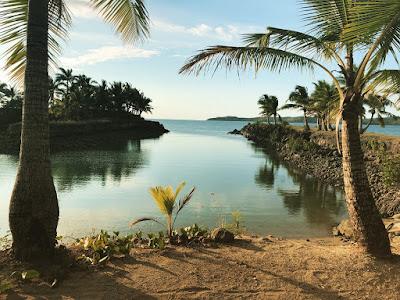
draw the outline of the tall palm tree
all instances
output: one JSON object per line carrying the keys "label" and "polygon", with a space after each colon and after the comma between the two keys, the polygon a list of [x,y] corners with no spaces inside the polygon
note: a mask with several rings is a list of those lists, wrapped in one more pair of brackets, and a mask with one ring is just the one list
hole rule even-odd
{"label": "tall palm tree", "polygon": [[278,124],[277,123],[277,116],[279,116],[280,117],[277,111],[278,111],[278,107],[279,103],[278,98],[275,96],[270,96],[266,94],[263,94],[258,101],[259,106],[261,110],[261,115],[262,115],[267,118],[267,121],[269,125],[270,123],[270,116],[274,116],[274,125]]}
{"label": "tall palm tree", "polygon": [[[35,256],[45,256],[53,252],[56,241],[56,235],[59,213],[57,196],[53,181],[50,162],[49,139],[48,108],[49,95],[48,74],[49,62],[54,61],[60,49],[60,45],[57,39],[66,35],[70,21],[67,8],[64,0],[3,0],[0,4],[0,43],[9,45],[7,51],[6,66],[13,78],[20,80],[24,78],[24,89],[25,93],[23,115],[20,154],[19,165],[15,184],[11,198],[9,218],[11,232],[13,239],[13,251],[17,258],[24,259],[29,259]],[[89,0],[88,2],[106,21],[112,25],[125,41],[132,42],[141,36],[146,36],[148,32],[148,15],[142,0]]]}
{"label": "tall palm tree", "polygon": [[281,109],[300,109],[303,111],[304,119],[304,126],[306,130],[310,129],[308,122],[307,115],[310,104],[310,98],[306,87],[297,85],[295,89],[289,96],[288,102],[292,102],[281,107]]}
{"label": "tall palm tree", "polygon": [[[214,70],[222,66],[231,69],[236,66],[240,69],[254,68],[256,72],[262,69],[278,71],[292,68],[313,70],[319,68],[332,78],[339,95],[339,111],[336,128],[339,135],[339,124],[342,120],[342,147],[344,182],[347,204],[356,239],[365,250],[376,256],[391,256],[390,241],[374,201],[366,172],[361,146],[358,122],[360,112],[359,108],[365,94],[372,90],[383,89],[391,93],[398,93],[400,85],[400,68],[384,69],[384,63],[389,55],[395,56],[400,49],[400,2],[396,0],[372,0],[368,1],[348,0],[302,0],[304,16],[311,28],[308,33],[269,27],[266,32],[248,35],[244,40],[245,44],[241,47],[223,46],[216,46],[208,48],[191,58],[181,69],[181,73],[193,73],[198,74],[203,71]],[[332,63],[339,67],[338,71],[347,79],[343,87],[329,67]],[[356,57],[362,57],[357,71],[354,67],[354,62]]]}

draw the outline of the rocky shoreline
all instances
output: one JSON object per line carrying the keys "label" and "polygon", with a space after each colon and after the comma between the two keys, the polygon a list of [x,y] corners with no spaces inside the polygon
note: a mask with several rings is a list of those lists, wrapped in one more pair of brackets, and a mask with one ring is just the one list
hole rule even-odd
{"label": "rocky shoreline", "polygon": [[[102,149],[110,146],[110,141],[117,142],[123,142],[132,139],[140,139],[157,138],[164,134],[169,132],[161,123],[154,121],[150,121],[139,119],[137,120],[128,120],[120,121],[102,120],[80,121],[54,122],[50,122],[50,146],[52,152],[71,150]],[[17,154],[19,150],[21,126],[19,122],[11,125],[4,129],[0,130],[0,153],[5,154]]]}
{"label": "rocky shoreline", "polygon": [[[291,166],[331,184],[337,186],[343,185],[341,156],[337,150],[334,132],[321,132],[315,131],[307,132],[288,126],[274,126],[261,123],[247,124],[240,132],[243,136],[252,141],[258,146],[272,148],[278,154],[279,158],[283,160]],[[363,136],[362,140],[365,156],[367,171],[373,194],[381,214],[385,217],[392,216],[400,213],[400,184],[389,185],[385,182],[382,167],[382,152],[386,160],[394,157],[400,153],[400,138],[371,134]]]}

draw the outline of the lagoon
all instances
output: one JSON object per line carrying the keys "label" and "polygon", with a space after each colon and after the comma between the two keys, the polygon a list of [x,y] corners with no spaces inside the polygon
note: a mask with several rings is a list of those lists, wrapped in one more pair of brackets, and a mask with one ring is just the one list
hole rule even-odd
{"label": "lagoon", "polygon": [[[189,225],[195,223],[213,228],[224,221],[229,222],[232,211],[240,211],[245,227],[252,233],[277,235],[287,237],[317,237],[330,235],[332,226],[347,216],[342,188],[331,186],[286,165],[277,158],[273,151],[259,148],[240,136],[232,136],[225,134],[231,130],[242,127],[247,122],[199,121],[181,121],[163,120],[162,122],[171,132],[157,139],[139,140],[111,141],[97,150],[59,152],[52,156],[53,172],[60,203],[60,214],[59,235],[77,237],[101,229],[129,232],[128,222],[140,216],[154,216],[161,217],[148,192],[150,186],[171,184],[175,186],[182,181],[187,181],[187,190],[192,186],[196,186],[197,190],[193,199],[178,220],[178,225]],[[8,204],[16,172],[17,156],[0,155],[0,230],[2,234],[8,229]],[[147,224],[143,230],[159,230],[159,226]]]}

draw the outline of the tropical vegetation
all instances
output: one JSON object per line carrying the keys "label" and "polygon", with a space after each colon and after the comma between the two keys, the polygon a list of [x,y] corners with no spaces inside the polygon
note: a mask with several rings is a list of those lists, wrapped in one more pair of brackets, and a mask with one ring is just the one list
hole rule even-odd
{"label": "tropical vegetation", "polygon": [[[243,46],[214,46],[203,50],[198,54],[189,59],[179,73],[199,73],[224,67],[230,70],[235,66],[240,70],[252,68],[257,72],[263,69],[280,72],[289,69],[305,69],[313,71],[317,68],[324,71],[332,80],[338,95],[336,121],[336,130],[339,137],[341,123],[341,144],[338,137],[338,147],[343,157],[344,186],[349,214],[354,230],[356,240],[366,251],[376,256],[391,256],[390,242],[384,225],[377,209],[368,180],[361,146],[359,124],[362,103],[370,93],[388,96],[398,94],[400,90],[400,68],[386,69],[384,64],[390,55],[397,61],[397,53],[400,49],[400,2],[396,0],[373,0],[369,1],[347,0],[302,0],[302,11],[310,29],[305,33],[294,30],[268,27],[266,32],[249,34],[245,37]],[[343,85],[331,69],[333,64],[340,69],[336,70],[344,79]],[[355,61],[361,58],[357,66]]]}
{"label": "tropical vegetation", "polygon": [[[49,65],[57,65],[57,57],[61,50],[61,42],[66,39],[71,22],[67,1],[62,0],[5,0],[0,2],[0,44],[6,47],[5,53],[6,67],[11,77],[24,87],[22,127],[21,142],[18,171],[10,203],[9,220],[13,241],[13,252],[18,259],[31,259],[36,256],[47,257],[53,253],[56,242],[59,209],[57,195],[53,181],[50,162],[49,139]],[[142,0],[90,0],[86,3],[108,23],[114,27],[116,32],[125,42],[132,43],[139,38],[148,36],[149,23],[148,13]]]}
{"label": "tropical vegetation", "polygon": [[304,119],[304,126],[306,130],[310,129],[308,122],[308,112],[310,105],[311,100],[306,87],[297,85],[299,86],[296,86],[294,91],[290,94],[287,102],[290,102],[280,108],[281,110],[288,109],[299,109],[303,111]]}
{"label": "tropical vegetation", "polygon": [[[49,78],[49,119],[55,121],[64,120],[80,120],[101,119],[105,118],[112,119],[118,119],[131,116],[141,117],[143,113],[151,113],[153,108],[151,105],[152,100],[144,95],[144,93],[134,87],[129,83],[115,82],[109,83],[104,80],[98,83],[85,75],[73,75],[72,70],[67,70],[61,69],[60,73],[56,75],[55,80]],[[2,84],[5,88],[0,91],[0,124],[4,125],[21,121],[23,96],[16,88]],[[70,77],[66,77],[64,72],[71,74]]]}
{"label": "tropical vegetation", "polygon": [[183,182],[174,190],[170,185],[165,187],[159,186],[150,188],[150,193],[154,201],[158,207],[161,213],[165,216],[166,220],[166,224],[163,224],[155,218],[151,217],[147,217],[136,219],[129,225],[133,226],[139,223],[147,221],[152,221],[162,225],[166,227],[168,237],[172,238],[174,231],[174,226],[177,218],[179,214],[182,210],[189,202],[192,198],[196,188],[193,187],[190,192],[177,201],[178,196],[187,183]]}
{"label": "tropical vegetation", "polygon": [[267,119],[268,124],[270,124],[270,116],[273,116],[275,126],[277,123],[277,115],[280,119],[280,117],[278,113],[278,108],[279,102],[277,97],[275,96],[270,96],[266,94],[263,94],[258,101],[259,106],[261,110],[261,115]]}

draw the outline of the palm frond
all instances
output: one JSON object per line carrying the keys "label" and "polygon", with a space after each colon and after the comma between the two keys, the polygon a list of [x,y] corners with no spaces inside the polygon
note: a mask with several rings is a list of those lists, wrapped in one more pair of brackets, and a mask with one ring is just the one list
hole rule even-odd
{"label": "palm frond", "polygon": [[396,69],[387,69],[378,71],[373,74],[368,78],[369,82],[368,86],[364,89],[368,92],[371,91],[380,92],[386,94],[400,94],[400,70]]}
{"label": "palm frond", "polygon": [[[27,29],[28,7],[28,0],[4,0],[0,2],[0,43],[6,47],[3,56],[6,62],[5,68],[12,80],[21,85],[23,81],[25,68]],[[61,51],[61,42],[67,38],[68,30],[71,24],[71,18],[64,0],[49,0],[49,35],[48,39],[49,45],[49,59],[51,67],[55,67],[57,63],[57,57]]]}
{"label": "palm frond", "polygon": [[297,31],[277,28],[272,27],[268,27],[266,33],[262,34],[263,33],[249,34],[245,35],[243,40],[248,46],[265,47],[271,47],[285,50],[290,52],[299,53],[316,58],[336,59],[338,63],[343,64],[339,56],[336,52],[338,50],[335,41],[327,37],[317,38],[311,35]]}
{"label": "palm frond", "polygon": [[143,0],[89,0],[92,6],[105,21],[114,27],[116,32],[121,35],[123,41],[130,43],[135,41],[138,39],[147,37],[149,33],[149,16]]}
{"label": "palm frond", "polygon": [[164,224],[160,222],[156,219],[151,217],[142,217],[144,218],[139,218],[129,223],[129,226],[132,227],[142,222],[151,221],[155,222],[161,225],[165,226]]}
{"label": "palm frond", "polygon": [[350,9],[354,1],[355,0],[302,0],[302,11],[305,21],[312,27],[312,31],[319,37],[329,36],[337,40],[339,39],[345,26],[349,23],[350,15]]}
{"label": "palm frond", "polygon": [[257,72],[262,69],[278,72],[292,68],[314,70],[315,61],[309,58],[293,53],[277,49],[266,47],[242,47],[220,46],[214,46],[201,51],[199,54],[192,57],[187,62],[180,70],[180,74],[187,73],[193,73],[198,75],[202,72],[208,72],[211,68],[214,72],[220,68],[224,67],[229,70],[235,67],[242,70],[253,68]]}
{"label": "palm frond", "polygon": [[188,203],[192,198],[195,191],[195,187],[193,187],[191,191],[180,200],[179,203],[178,208],[176,214],[178,214]]}

